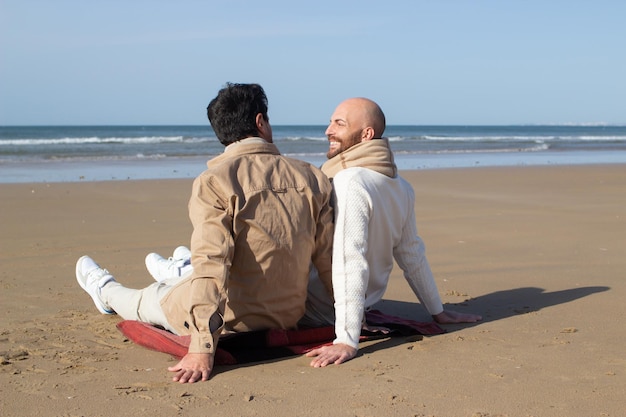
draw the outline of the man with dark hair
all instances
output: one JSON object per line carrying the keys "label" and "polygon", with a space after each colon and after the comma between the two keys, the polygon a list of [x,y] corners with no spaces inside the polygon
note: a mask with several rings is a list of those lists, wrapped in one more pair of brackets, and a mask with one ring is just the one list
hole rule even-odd
{"label": "man with dark hair", "polygon": [[261,86],[257,84],[249,84],[244,88],[235,84],[228,83],[226,89],[211,101],[207,109],[207,115],[213,129],[219,141],[225,146],[229,145],[244,138],[258,136],[258,117],[262,117],[262,126],[269,129],[265,138],[268,142],[272,143],[272,134],[268,114],[268,103],[267,98]]}
{"label": "man with dark hair", "polygon": [[224,153],[208,161],[206,170],[194,180],[189,205],[189,214],[193,227],[191,239],[191,260],[192,272],[184,277],[165,279],[140,290],[129,289],[116,282],[112,275],[87,256],[80,257],[76,267],[77,280],[103,314],[119,313],[124,319],[142,321],[161,326],[175,334],[192,336],[188,352],[176,365],[167,368],[175,374],[174,381],[191,383],[208,379],[213,366],[215,352],[220,336],[234,333],[274,328],[293,329],[304,314],[310,263],[314,265],[327,288],[331,291],[331,260],[333,231],[330,183],[320,170],[307,163],[281,156],[272,139],[272,131],[267,112],[267,97],[259,84],[232,84],[228,83],[209,104],[207,113],[212,126],[221,143],[226,146]]}

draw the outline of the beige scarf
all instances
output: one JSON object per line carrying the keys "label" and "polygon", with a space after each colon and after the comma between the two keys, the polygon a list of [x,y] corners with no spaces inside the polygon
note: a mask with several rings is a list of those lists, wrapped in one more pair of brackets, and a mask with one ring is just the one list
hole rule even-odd
{"label": "beige scarf", "polygon": [[332,179],[337,173],[344,169],[352,167],[361,167],[370,169],[387,176],[393,178],[397,176],[397,168],[394,161],[393,154],[390,149],[388,139],[384,138],[362,142],[337,155],[330,159],[322,165],[321,169],[326,176]]}

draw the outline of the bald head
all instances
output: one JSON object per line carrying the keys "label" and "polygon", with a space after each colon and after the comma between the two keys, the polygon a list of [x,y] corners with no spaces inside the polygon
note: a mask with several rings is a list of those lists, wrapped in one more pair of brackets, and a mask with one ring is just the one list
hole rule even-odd
{"label": "bald head", "polygon": [[378,104],[369,99],[361,97],[347,99],[338,105],[336,112],[341,109],[348,119],[351,125],[355,127],[359,126],[361,129],[372,128],[373,132],[373,138],[381,138],[384,132],[386,125],[385,116]]}
{"label": "bald head", "polygon": [[385,129],[385,117],[381,109],[374,101],[364,98],[350,98],[340,103],[335,110],[331,118],[330,123],[326,131],[329,142],[329,150],[326,157],[331,158],[359,143],[377,138],[381,138]]}

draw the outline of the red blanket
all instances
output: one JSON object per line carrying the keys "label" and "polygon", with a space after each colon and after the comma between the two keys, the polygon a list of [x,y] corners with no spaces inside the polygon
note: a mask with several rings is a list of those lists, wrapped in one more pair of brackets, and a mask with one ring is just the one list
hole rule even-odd
{"label": "red blanket", "polygon": [[[220,339],[215,358],[215,365],[228,365],[266,360],[306,353],[316,347],[332,343],[335,337],[333,326],[316,328],[293,330],[270,329],[272,330],[241,333],[230,337]],[[149,349],[169,354],[181,359],[187,352],[191,336],[178,336],[164,330],[143,322],[128,320],[117,323],[117,328],[130,340],[137,344]],[[364,340],[397,335],[434,335],[446,332],[434,322],[419,322],[388,315],[376,310],[371,310],[366,313],[367,324],[386,327],[393,331],[389,334],[364,332],[360,340]]]}

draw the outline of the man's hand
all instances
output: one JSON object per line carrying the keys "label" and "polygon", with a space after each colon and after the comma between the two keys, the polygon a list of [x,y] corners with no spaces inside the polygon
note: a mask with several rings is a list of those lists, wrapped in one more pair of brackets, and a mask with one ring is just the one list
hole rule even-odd
{"label": "man's hand", "polygon": [[330,364],[340,364],[349,360],[356,356],[357,349],[345,344],[333,344],[335,345],[323,346],[311,351],[306,354],[307,357],[314,357],[310,364],[313,367],[324,367]]}
{"label": "man's hand", "polygon": [[175,372],[176,374],[173,378],[173,382],[188,383],[194,383],[201,380],[204,381],[208,380],[211,371],[213,367],[214,360],[214,356],[210,354],[200,353],[188,353],[174,366],[168,367],[168,371]]}
{"label": "man's hand", "polygon": [[444,310],[443,312],[432,316],[435,321],[440,324],[472,323],[477,322],[482,320],[482,316],[474,314],[468,313],[461,313],[450,310]]}

